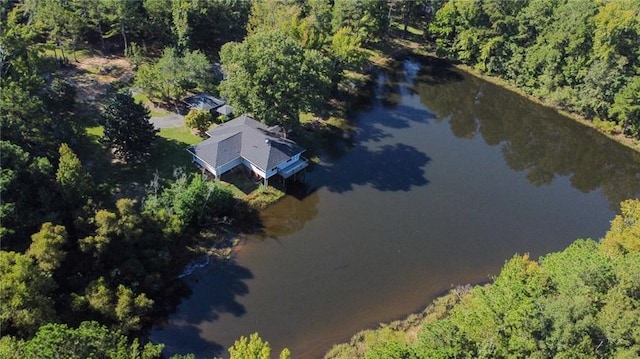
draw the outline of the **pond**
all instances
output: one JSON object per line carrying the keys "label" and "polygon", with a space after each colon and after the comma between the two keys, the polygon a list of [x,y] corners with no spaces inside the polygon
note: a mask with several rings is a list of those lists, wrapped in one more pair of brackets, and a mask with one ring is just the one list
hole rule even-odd
{"label": "pond", "polygon": [[306,176],[306,187],[263,212],[264,233],[248,239],[238,252],[234,263],[222,268],[211,266],[198,270],[185,279],[193,292],[164,323],[153,328],[151,339],[166,344],[166,354],[193,352],[200,358],[229,355],[225,350],[240,336],[258,332],[277,352],[287,346],[296,358],[319,358],[335,343],[348,340],[357,331],[400,318],[423,308],[435,297],[458,285],[487,282],[515,253],[528,253],[535,258],[550,252],[561,250],[577,238],[599,238],[605,233],[622,200],[640,195],[640,155],[557,113],[492,84],[459,71],[436,59],[406,59],[379,74],[369,102],[353,115],[352,138],[336,144]]}

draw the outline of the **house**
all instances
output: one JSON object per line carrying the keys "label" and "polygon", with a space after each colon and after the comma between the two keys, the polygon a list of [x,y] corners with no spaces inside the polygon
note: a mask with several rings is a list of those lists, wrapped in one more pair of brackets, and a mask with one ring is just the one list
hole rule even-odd
{"label": "house", "polygon": [[191,96],[183,100],[183,101],[187,106],[190,110],[206,110],[211,111],[213,115],[214,111],[222,115],[229,116],[233,112],[233,108],[227,104],[223,99],[220,99],[208,94],[202,93],[195,95]]}
{"label": "house", "polygon": [[277,174],[286,179],[296,174],[308,166],[308,161],[300,156],[305,150],[293,141],[286,138],[278,126],[269,127],[245,114],[206,132],[210,138],[186,150],[192,154],[194,162],[218,178],[226,172],[238,166],[242,165],[251,170],[263,179],[265,186],[268,185],[268,179]]}

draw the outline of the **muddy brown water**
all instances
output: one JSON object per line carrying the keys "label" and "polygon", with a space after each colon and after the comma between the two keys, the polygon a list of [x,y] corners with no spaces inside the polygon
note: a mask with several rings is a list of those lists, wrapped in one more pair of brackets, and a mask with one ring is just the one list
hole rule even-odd
{"label": "muddy brown water", "polygon": [[295,358],[320,358],[334,343],[346,341],[357,331],[403,317],[426,306],[436,296],[456,285],[488,281],[514,253],[528,253],[535,258],[564,248],[577,238],[601,238],[623,199],[637,197],[640,192],[640,160],[638,154],[561,115],[506,90],[459,71],[433,59],[399,61],[392,70],[379,73],[370,101],[353,115],[353,139],[333,144],[320,164],[307,173],[305,186],[262,213],[265,234],[249,238],[237,253],[234,263],[222,268],[209,266],[184,279],[192,290],[166,322],[156,326],[150,335],[153,341],[166,343],[166,354],[195,353],[198,358],[229,357],[226,349],[240,336],[258,332],[277,351],[288,346]]}

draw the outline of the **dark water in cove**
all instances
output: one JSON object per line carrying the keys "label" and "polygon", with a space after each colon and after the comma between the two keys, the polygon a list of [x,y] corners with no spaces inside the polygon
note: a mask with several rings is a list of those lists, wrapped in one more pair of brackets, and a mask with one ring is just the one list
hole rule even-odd
{"label": "dark water in cove", "polygon": [[576,238],[601,238],[623,199],[637,197],[640,192],[640,156],[567,118],[498,87],[432,60],[399,62],[394,70],[380,73],[369,104],[354,115],[353,140],[335,145],[321,163],[307,174],[304,195],[289,196],[263,213],[264,235],[251,238],[238,254],[235,263],[221,270],[212,266],[197,271],[186,280],[193,292],[163,326],[156,326],[151,336],[154,341],[166,343],[167,354],[193,352],[200,358],[229,355],[226,350],[238,336],[259,332],[262,338],[270,342],[275,352],[287,346],[296,358],[320,358],[334,343],[344,341],[359,330],[402,317],[427,305],[434,297],[456,285],[488,281],[514,253],[530,253],[532,258],[563,249]]}

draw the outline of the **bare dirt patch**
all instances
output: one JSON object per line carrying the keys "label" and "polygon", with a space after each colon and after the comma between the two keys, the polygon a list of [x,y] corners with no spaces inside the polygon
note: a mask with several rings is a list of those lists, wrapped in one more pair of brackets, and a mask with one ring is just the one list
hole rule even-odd
{"label": "bare dirt patch", "polygon": [[78,110],[89,116],[97,114],[101,100],[116,83],[126,83],[130,82],[134,75],[132,68],[127,58],[119,56],[90,56],[81,59],[77,62],[72,62],[70,67],[61,70],[63,77],[76,87],[77,94],[76,94],[79,106]]}

